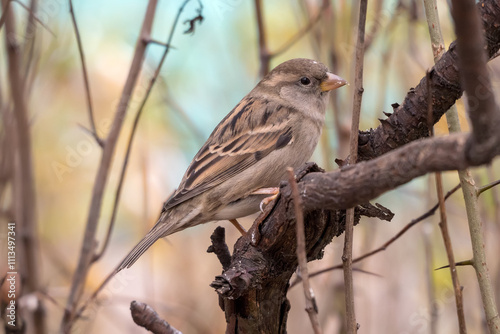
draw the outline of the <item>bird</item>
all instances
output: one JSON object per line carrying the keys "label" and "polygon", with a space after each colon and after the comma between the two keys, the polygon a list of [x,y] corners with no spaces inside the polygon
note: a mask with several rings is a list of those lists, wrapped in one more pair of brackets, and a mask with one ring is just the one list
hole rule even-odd
{"label": "bird", "polygon": [[117,272],[130,267],[159,239],[193,226],[219,220],[229,220],[235,224],[237,218],[244,217],[259,211],[262,201],[272,195],[276,195],[281,180],[286,180],[286,167],[297,168],[309,160],[319,140],[325,117],[325,113],[329,92],[347,84],[345,80],[329,71],[325,65],[317,61],[303,58],[297,58],[283,62],[268,73],[219,123],[191,162],[176,190],[164,204],[158,221],[137,245],[130,251],[117,268]]}

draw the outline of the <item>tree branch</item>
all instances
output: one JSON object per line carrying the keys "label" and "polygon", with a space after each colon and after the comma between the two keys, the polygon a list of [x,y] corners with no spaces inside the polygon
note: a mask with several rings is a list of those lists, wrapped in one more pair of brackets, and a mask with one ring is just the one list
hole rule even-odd
{"label": "tree branch", "polygon": [[168,323],[165,320],[161,319],[154,309],[144,303],[132,301],[130,307],[132,318],[136,324],[155,334],[183,334]]}
{"label": "tree branch", "polygon": [[[452,0],[452,14],[455,24],[461,81],[467,95],[467,109],[472,125],[472,133],[467,145],[472,148],[466,152],[468,160],[482,160],[484,153],[490,151],[499,145],[498,136],[500,124],[500,109],[495,100],[486,63],[487,57],[484,51],[485,42],[482,28],[475,2],[471,0],[456,1]],[[473,253],[473,261],[480,290],[487,323],[491,333],[500,333],[500,319],[490,278],[484,248],[483,230],[477,206],[477,195],[469,176],[465,175],[461,179],[464,189],[464,193]],[[452,262],[449,267],[453,267]]]}
{"label": "tree branch", "polygon": [[[13,192],[15,217],[20,238],[18,248],[23,250],[21,265],[25,266],[19,270],[25,285],[24,294],[34,293],[39,290],[40,279],[39,252],[39,242],[37,236],[36,204],[35,195],[35,181],[33,171],[33,165],[32,146],[26,93],[24,83],[21,74],[21,58],[20,47],[17,39],[15,18],[13,9],[8,0],[2,0],[5,18],[5,40],[7,52],[8,70],[8,78],[10,86],[10,93],[13,104],[13,115],[15,129],[14,134],[15,151],[16,158],[14,164],[14,187]],[[37,333],[46,333],[46,322],[43,303],[37,299],[37,303],[31,315]]]}
{"label": "tree branch", "polygon": [[116,146],[129,103],[141,69],[147,45],[143,42],[143,38],[150,35],[157,4],[157,0],[150,0],[147,7],[146,12],[142,26],[136,45],[135,51],[129,73],[125,84],[122,93],[111,129],[104,145],[100,163],[94,183],[92,198],[79,260],[74,276],[64,315],[61,326],[61,332],[66,333],[70,331],[73,322],[75,309],[80,298],[90,265],[94,256],[96,244],[95,240],[97,227],[101,210],[103,196]]}
{"label": "tree branch", "polygon": [[291,189],[296,219],[296,231],[297,247],[296,251],[300,274],[302,278],[304,294],[306,302],[306,311],[309,316],[311,324],[315,334],[321,334],[322,330],[318,318],[318,311],[316,301],[309,282],[309,277],[307,263],[306,245],[304,227],[304,219],[301,205],[302,205],[301,199],[299,195],[294,173],[292,168],[287,168],[288,178]]}
{"label": "tree branch", "polygon": [[[427,78],[423,77],[419,84],[414,88],[410,89],[402,104],[393,104],[394,113],[386,119],[381,121],[381,125],[375,129],[368,131],[360,132],[358,157],[359,161],[367,160],[381,155],[393,149],[420,138],[428,137],[427,116]],[[430,70],[430,88],[432,92],[433,110],[433,122],[436,123],[461,95],[463,91],[458,70],[456,42],[452,42],[448,50]],[[487,48],[488,58],[492,58],[500,48],[500,4],[493,0],[485,0],[476,5],[480,12]]]}
{"label": "tree branch", "polygon": [[101,148],[104,145],[103,142],[99,136],[95,124],[94,113],[93,109],[92,102],[90,87],[83,48],[81,39],[74,11],[73,6],[72,0],[69,0],[69,8],[73,26],[76,37],[78,49],[79,52],[85,89],[86,99],[88,111],[89,120],[91,128],[91,133],[94,138]]}
{"label": "tree branch", "polygon": [[[496,123],[484,124],[473,130],[486,131],[493,136],[485,144],[469,140],[471,135],[455,134],[444,137],[421,139],[428,136],[427,115],[428,106],[427,92],[432,91],[432,123],[436,122],[461,94],[455,44],[450,49],[433,68],[428,79],[423,78],[418,86],[410,91],[401,106],[395,105],[396,111],[376,129],[360,134],[358,150],[360,162],[330,173],[321,173],[310,166],[307,174],[298,180],[299,192],[303,202],[307,255],[309,261],[321,258],[323,249],[333,237],[342,234],[345,226],[345,215],[341,210],[368,201],[417,177],[431,172],[460,169],[483,164],[500,154],[500,132],[480,128],[492,126]],[[285,333],[289,305],[286,295],[289,279],[297,265],[295,253],[296,239],[293,235],[295,219],[289,186],[283,185],[280,190],[281,196],[269,215],[259,224],[254,224],[246,236],[239,239],[235,245],[230,267],[211,284],[221,296],[228,326],[227,333],[259,331],[266,333]],[[488,37],[488,49],[491,57],[500,47],[500,23],[500,7],[492,0],[477,5],[483,16],[492,21],[485,23],[485,32]],[[260,241],[254,244],[251,237],[259,229]],[[257,325],[253,320],[265,313],[265,317]],[[469,153],[481,151],[481,156]],[[477,117],[476,113],[471,112],[470,117]],[[273,301],[266,303],[263,311],[263,301]],[[427,89],[427,79],[431,83]]]}

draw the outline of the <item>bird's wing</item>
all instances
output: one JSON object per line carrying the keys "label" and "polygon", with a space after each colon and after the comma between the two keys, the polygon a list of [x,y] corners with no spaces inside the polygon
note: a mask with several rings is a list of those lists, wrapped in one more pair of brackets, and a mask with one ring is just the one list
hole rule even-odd
{"label": "bird's wing", "polygon": [[[273,151],[283,148],[293,140],[293,134],[289,122],[289,114],[294,111],[263,100],[259,100],[252,98],[244,98],[241,103],[226,116],[216,128],[208,140],[194,158],[184,176],[178,189],[164,205],[165,211],[195,196],[214,187],[253,165]],[[248,108],[252,108],[252,112],[248,112]]]}

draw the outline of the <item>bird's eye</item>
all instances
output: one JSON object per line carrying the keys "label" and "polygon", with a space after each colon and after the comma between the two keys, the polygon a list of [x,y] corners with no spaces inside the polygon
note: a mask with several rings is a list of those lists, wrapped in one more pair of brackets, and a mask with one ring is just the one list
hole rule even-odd
{"label": "bird's eye", "polygon": [[311,82],[311,80],[307,77],[303,77],[300,79],[300,83],[303,85],[307,85],[306,86],[310,84]]}

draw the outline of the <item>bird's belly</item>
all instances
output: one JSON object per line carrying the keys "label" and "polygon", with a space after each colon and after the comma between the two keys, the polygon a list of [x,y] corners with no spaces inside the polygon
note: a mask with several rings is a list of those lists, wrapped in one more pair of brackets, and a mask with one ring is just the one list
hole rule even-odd
{"label": "bird's belly", "polygon": [[265,195],[251,195],[247,197],[233,202],[232,202],[227,205],[222,209],[216,213],[213,220],[225,220],[234,219],[250,215],[259,211],[260,202],[267,196]]}

